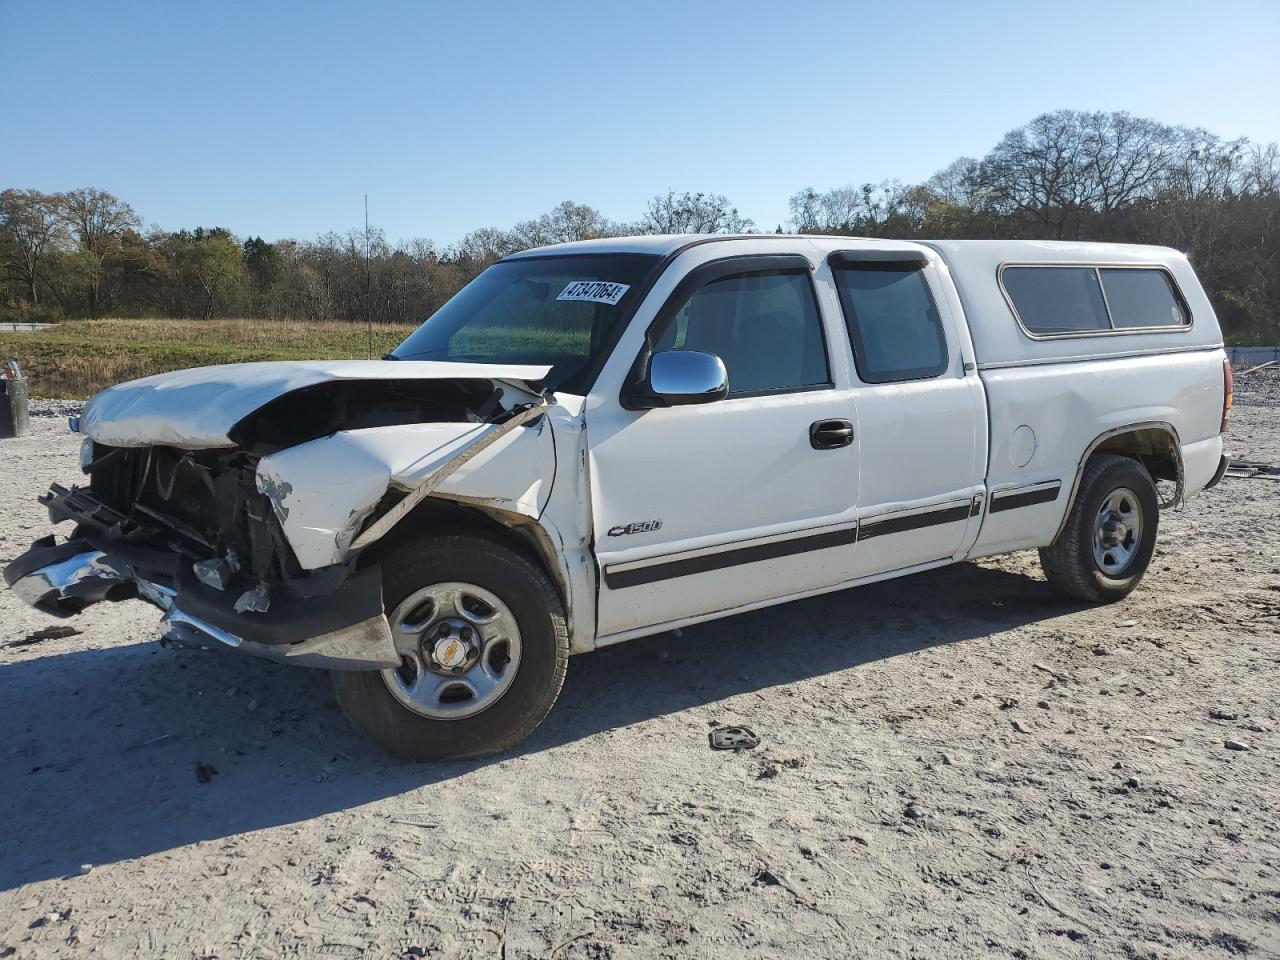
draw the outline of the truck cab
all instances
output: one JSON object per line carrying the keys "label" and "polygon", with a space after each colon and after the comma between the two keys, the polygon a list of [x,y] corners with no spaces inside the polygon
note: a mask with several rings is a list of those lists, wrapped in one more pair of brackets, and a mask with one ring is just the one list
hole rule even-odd
{"label": "truck cab", "polygon": [[138,596],[162,607],[179,639],[329,669],[346,713],[395,755],[415,760],[465,756],[506,748],[532,730],[555,702],[570,654],[739,612],[992,554],[1038,548],[1048,579],[1069,595],[1096,603],[1120,599],[1139,583],[1155,546],[1159,514],[1219,479],[1231,379],[1214,313],[1184,256],[1169,249],[1126,245],[1016,241],[912,242],[841,237],[663,236],[586,241],[513,254],[485,271],[382,361],[247,364],[166,374],[104,390],[79,418],[88,485],[45,495],[52,519],[75,524],[67,539],[45,538],[5,571],[13,590],[50,613],[72,614],[91,601]]}

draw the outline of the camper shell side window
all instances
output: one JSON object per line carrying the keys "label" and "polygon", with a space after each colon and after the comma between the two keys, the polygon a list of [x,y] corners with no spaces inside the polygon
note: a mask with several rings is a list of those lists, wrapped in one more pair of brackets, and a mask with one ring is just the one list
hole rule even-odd
{"label": "camper shell side window", "polygon": [[1033,339],[1068,338],[1126,333],[1184,331],[1191,328],[1192,314],[1171,273],[1160,264],[1070,263],[1004,263],[998,268],[999,287],[1024,334]]}

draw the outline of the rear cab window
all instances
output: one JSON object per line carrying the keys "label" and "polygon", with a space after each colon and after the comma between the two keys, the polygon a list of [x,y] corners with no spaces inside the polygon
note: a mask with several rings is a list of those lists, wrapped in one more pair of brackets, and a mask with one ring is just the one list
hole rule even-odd
{"label": "rear cab window", "polygon": [[1034,338],[1062,337],[1149,330],[1184,329],[1190,327],[1191,313],[1168,271],[1158,266],[1099,265],[1056,265],[1005,264],[999,271],[1000,285],[1025,333]]}
{"label": "rear cab window", "polygon": [[831,258],[832,274],[852,345],[855,364],[859,377],[865,383],[884,383],[936,378],[947,370],[949,359],[947,343],[940,316],[924,274],[925,262],[915,260],[891,261],[843,259],[837,254]]}

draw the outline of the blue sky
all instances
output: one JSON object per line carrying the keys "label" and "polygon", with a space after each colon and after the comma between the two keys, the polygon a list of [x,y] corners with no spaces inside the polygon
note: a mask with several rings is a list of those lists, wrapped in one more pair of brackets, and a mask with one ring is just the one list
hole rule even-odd
{"label": "blue sky", "polygon": [[92,184],[130,200],[145,221],[166,228],[222,225],[242,235],[307,237],[360,225],[362,195],[368,192],[372,219],[393,239],[422,236],[447,244],[477,226],[508,226],[568,199],[591,204],[617,220],[637,219],[649,198],[668,189],[721,192],[765,229],[787,218],[786,198],[802,187],[926,177],[960,155],[982,155],[1004,132],[1051,108],[1119,110],[1261,141],[1280,140],[1280,2],[917,2],[896,4],[693,0],[629,2],[286,3],[282,2],[143,3],[0,0],[0,82],[8,92],[0,125],[0,184],[53,191]]}

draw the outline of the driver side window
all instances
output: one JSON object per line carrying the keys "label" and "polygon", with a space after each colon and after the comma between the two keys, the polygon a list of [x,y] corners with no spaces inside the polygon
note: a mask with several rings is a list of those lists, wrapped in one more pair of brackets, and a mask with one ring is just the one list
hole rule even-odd
{"label": "driver side window", "polygon": [[716,354],[723,360],[728,374],[730,397],[828,386],[831,382],[825,344],[812,283],[806,270],[787,270],[737,274],[713,280],[693,291],[676,312],[668,328],[653,347],[656,351],[687,350]]}

